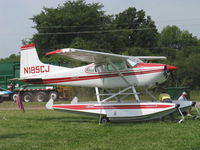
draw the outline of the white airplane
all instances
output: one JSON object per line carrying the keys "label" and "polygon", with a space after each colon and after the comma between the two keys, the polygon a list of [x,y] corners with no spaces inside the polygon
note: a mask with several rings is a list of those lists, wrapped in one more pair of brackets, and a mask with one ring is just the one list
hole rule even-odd
{"label": "white airplane", "polygon": [[[154,97],[148,92],[148,88],[150,88],[166,81],[167,77],[169,73],[176,70],[177,68],[173,66],[164,64],[148,63],[142,61],[167,59],[166,57],[158,56],[127,56],[101,52],[69,48],[60,49],[47,53],[47,55],[56,54],[91,63],[91,64],[84,66],[72,68],[61,67],[42,63],[39,59],[34,44],[29,44],[21,47],[20,79],[24,82],[35,84],[42,84],[61,85],[85,87],[95,87],[97,102],[78,102],[77,98],[74,98],[70,104],[54,104],[52,99],[47,103],[46,108],[51,109],[76,112],[94,114],[100,117],[101,122],[126,120],[131,121],[138,121],[156,119],[167,115],[177,110],[179,105],[172,103],[150,102],[141,102],[138,94],[135,87],[143,87],[147,93]],[[136,101],[127,102],[129,101],[123,101],[128,95],[133,95]],[[117,93],[110,93],[109,90],[114,88],[121,88]],[[100,92],[99,88],[104,89],[109,93],[101,93]],[[109,101],[114,99],[117,101]]]}

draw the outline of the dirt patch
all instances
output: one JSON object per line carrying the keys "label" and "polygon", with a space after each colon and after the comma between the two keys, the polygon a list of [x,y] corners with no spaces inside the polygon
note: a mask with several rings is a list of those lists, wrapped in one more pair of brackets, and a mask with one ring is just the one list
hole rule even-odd
{"label": "dirt patch", "polygon": [[[43,107],[39,107],[33,106],[35,107],[25,107],[25,110],[43,110],[47,108]],[[18,110],[20,109],[16,106],[17,107],[0,107],[0,110]]]}

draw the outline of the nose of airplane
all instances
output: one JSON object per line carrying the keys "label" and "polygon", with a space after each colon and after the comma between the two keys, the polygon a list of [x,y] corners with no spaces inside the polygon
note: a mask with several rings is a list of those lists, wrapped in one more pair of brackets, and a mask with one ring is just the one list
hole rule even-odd
{"label": "nose of airplane", "polygon": [[177,67],[170,65],[166,65],[166,67],[169,71],[173,71],[177,70]]}

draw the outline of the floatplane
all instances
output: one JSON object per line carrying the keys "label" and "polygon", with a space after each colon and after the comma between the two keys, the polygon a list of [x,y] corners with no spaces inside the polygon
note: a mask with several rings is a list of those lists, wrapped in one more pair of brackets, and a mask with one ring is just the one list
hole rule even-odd
{"label": "floatplane", "polygon": [[[179,108],[180,104],[172,103],[164,103],[156,101],[154,102],[142,102],[139,97],[139,93],[135,89],[142,86],[148,94],[153,97],[148,89],[167,80],[169,73],[174,71],[177,69],[175,66],[155,63],[145,63],[145,61],[167,59],[163,56],[127,56],[101,52],[70,48],[59,49],[48,53],[46,55],[58,54],[78,60],[90,63],[89,65],[72,68],[68,68],[49,64],[45,64],[40,61],[34,43],[21,46],[20,79],[24,82],[32,84],[40,84],[63,85],[81,87],[91,87],[95,88],[96,96],[96,102],[78,102],[78,98],[76,97],[72,100],[71,104],[54,104],[52,97],[46,104],[46,109],[52,109],[62,111],[67,111],[83,113],[96,115],[100,117],[100,122],[117,121],[142,121],[160,118],[170,114],[178,110],[181,113]],[[134,102],[124,101],[125,97],[133,95]],[[110,92],[110,89],[116,89],[121,89],[115,93]],[[108,92],[100,92],[100,88]],[[184,119],[182,118],[180,122]]]}

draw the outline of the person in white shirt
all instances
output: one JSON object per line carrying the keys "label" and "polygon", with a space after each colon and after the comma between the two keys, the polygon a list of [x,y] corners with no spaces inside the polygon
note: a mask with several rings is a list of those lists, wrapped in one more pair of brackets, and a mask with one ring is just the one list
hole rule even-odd
{"label": "person in white shirt", "polygon": [[[187,94],[188,93],[184,92],[182,94],[178,99],[178,101],[187,101],[188,99],[187,98]],[[188,113],[187,111],[187,116],[192,116],[191,113],[192,108],[189,108]]]}
{"label": "person in white shirt", "polygon": [[188,93],[184,92],[182,94],[178,99],[178,101],[187,101],[187,94]]}

